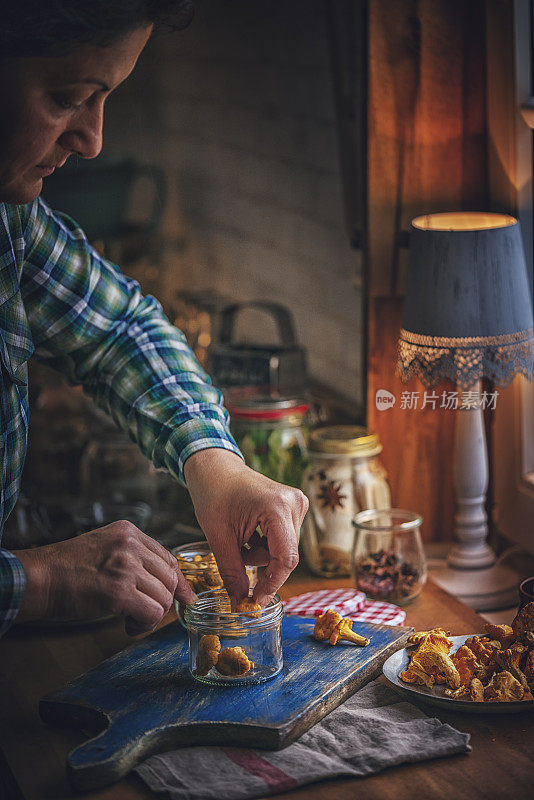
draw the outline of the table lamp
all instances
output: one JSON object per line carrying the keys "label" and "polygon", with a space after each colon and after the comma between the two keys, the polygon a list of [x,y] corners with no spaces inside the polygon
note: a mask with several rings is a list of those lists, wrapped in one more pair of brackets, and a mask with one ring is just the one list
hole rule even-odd
{"label": "table lamp", "polygon": [[444,588],[478,611],[511,606],[516,599],[517,575],[495,561],[495,555],[486,540],[488,531],[485,499],[488,482],[488,462],[482,405],[487,393],[481,395],[481,380],[486,376],[494,385],[506,386],[519,372],[531,380],[534,370],[533,311],[519,222],[513,216],[493,213],[454,212],[429,214],[412,220],[405,307],[399,345],[398,374],[404,382],[416,375],[426,387],[433,389],[443,379],[451,379],[458,388],[457,416],[455,429],[454,480],[456,507],[454,522],[454,542],[445,568],[433,572],[433,578]]}

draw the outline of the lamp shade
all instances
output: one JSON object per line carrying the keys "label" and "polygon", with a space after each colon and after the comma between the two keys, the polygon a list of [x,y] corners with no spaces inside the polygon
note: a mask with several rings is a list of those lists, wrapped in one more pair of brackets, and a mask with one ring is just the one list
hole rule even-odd
{"label": "lamp shade", "polygon": [[403,325],[400,335],[398,373],[404,381],[416,374],[426,386],[432,386],[448,377],[462,388],[468,388],[484,376],[499,385],[506,385],[518,372],[532,378],[534,367],[533,309],[519,223],[515,218],[504,214],[454,212],[428,215],[414,219],[411,227],[409,264]]}

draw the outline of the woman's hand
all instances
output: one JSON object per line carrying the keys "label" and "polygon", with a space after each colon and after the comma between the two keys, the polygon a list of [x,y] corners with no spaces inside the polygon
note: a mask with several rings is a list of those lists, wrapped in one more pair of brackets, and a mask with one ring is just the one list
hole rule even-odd
{"label": "woman's hand", "polygon": [[[239,456],[222,449],[213,448],[197,452],[185,462],[185,477],[194,505],[197,518],[216,558],[223,581],[231,598],[239,600],[248,594],[248,580],[244,564],[266,565],[266,569],[254,591],[255,600],[265,606],[298,563],[298,546],[300,527],[308,507],[308,500],[301,491],[275,482],[246,466]],[[259,536],[255,529],[260,526],[263,536]]]}
{"label": "woman's hand", "polygon": [[170,608],[174,597],[185,603],[194,602],[195,596],[178,567],[176,560],[165,548],[127,521],[119,521],[62,542],[38,548],[14,552],[26,571],[27,585],[17,621],[43,619],[66,620],[83,620],[111,614],[125,616],[127,633],[133,635],[152,630],[161,620]]}

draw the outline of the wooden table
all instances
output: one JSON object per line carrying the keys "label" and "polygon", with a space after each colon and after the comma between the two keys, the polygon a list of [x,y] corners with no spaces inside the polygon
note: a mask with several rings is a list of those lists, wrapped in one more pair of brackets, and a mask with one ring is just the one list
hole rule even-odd
{"label": "wooden table", "polygon": [[[131,643],[118,620],[103,623],[64,628],[13,627],[0,642],[0,746],[4,759],[0,766],[0,800],[65,800],[76,797],[65,780],[65,765],[67,753],[86,738],[79,732],[47,728],[39,719],[38,702],[41,697]],[[534,714],[472,715],[434,710],[439,719],[473,735],[471,754],[395,767],[373,777],[327,781],[275,796],[295,800],[350,800],[356,796],[370,800],[418,800],[430,798],[453,800],[528,800],[534,796]],[[439,625],[456,635],[481,631],[483,623],[477,614],[429,582],[418,599],[407,608],[407,623],[420,630]],[[156,797],[137,776],[133,775],[111,787],[82,795],[87,800],[152,800]],[[318,588],[332,588],[332,582],[313,577],[300,567],[280,592],[285,597]],[[348,580],[335,585],[351,586]],[[426,712],[433,715],[434,711],[426,706]]]}

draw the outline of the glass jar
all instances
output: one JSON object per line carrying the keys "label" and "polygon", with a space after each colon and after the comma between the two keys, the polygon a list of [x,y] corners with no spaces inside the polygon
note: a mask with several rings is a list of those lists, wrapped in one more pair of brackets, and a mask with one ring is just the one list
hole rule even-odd
{"label": "glass jar", "polygon": [[72,508],[71,512],[76,528],[76,533],[82,533],[102,527],[119,520],[128,520],[145,533],[151,516],[151,510],[149,505],[143,502],[119,503],[96,501],[85,505],[77,505]]}
{"label": "glass jar", "polygon": [[186,607],[185,617],[189,638],[189,665],[191,673],[196,680],[213,685],[234,685],[257,684],[275,677],[283,668],[282,635],[283,604],[277,594],[267,607],[256,612],[231,612],[229,598],[225,590],[215,590],[200,594],[196,603]]}
{"label": "glass jar", "polygon": [[137,445],[124,434],[116,430],[105,429],[90,441],[82,457],[81,464],[82,487],[85,498],[90,502],[99,501],[112,501],[116,503],[146,502],[153,509],[156,496],[156,483],[151,463],[142,453]]}
{"label": "glass jar", "polygon": [[359,512],[366,509],[391,507],[390,494],[385,471],[377,457],[382,448],[377,435],[360,426],[329,426],[312,431],[309,442],[309,465],[305,472],[301,487],[309,500],[309,510],[302,525],[301,544],[308,567],[315,573],[325,577],[338,577],[350,575],[351,556],[354,537],[353,517]]}
{"label": "glass jar", "polygon": [[241,387],[228,390],[225,396],[226,405],[231,417],[231,430],[248,466],[272,479],[284,484],[300,488],[301,478],[307,462],[307,439],[308,435],[307,418],[310,406],[303,397],[282,397],[264,393],[253,387]]}
{"label": "glass jar", "polygon": [[360,512],[354,519],[355,532],[352,565],[353,578],[355,586],[370,598],[405,605],[412,601],[420,592],[426,580],[426,561],[420,532],[422,517],[417,513],[400,509],[390,509]]}
{"label": "glass jar", "polygon": [[[170,551],[177,559],[180,569],[193,591],[197,594],[216,589],[223,589],[223,582],[214,556],[207,541],[197,541],[174,548]],[[257,581],[257,566],[246,565],[246,569],[250,588],[255,588]],[[181,623],[185,626],[183,614],[183,608],[176,599],[174,603],[176,612]]]}

